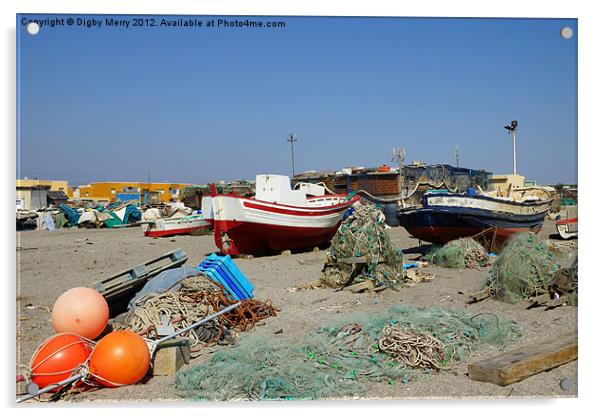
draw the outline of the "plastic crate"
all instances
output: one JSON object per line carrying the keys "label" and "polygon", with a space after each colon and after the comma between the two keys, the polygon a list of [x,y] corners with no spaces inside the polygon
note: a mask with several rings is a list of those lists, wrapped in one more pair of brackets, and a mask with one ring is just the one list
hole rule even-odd
{"label": "plastic crate", "polygon": [[197,268],[213,280],[222,284],[230,296],[236,300],[241,300],[253,298],[253,292],[254,288],[252,284],[248,281],[244,275],[233,261],[229,255],[221,256],[215,254],[211,254],[201,262]]}

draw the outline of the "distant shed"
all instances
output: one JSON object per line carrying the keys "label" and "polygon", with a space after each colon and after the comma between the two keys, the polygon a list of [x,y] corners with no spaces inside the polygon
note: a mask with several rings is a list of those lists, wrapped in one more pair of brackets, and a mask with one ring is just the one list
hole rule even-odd
{"label": "distant shed", "polygon": [[62,191],[48,191],[47,196],[47,203],[48,205],[59,206],[62,204],[66,204],[68,200],[68,196]]}

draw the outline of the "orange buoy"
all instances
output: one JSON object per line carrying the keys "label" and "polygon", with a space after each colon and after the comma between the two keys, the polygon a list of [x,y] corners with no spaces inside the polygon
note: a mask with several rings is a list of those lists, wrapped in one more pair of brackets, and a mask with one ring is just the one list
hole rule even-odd
{"label": "orange buoy", "polygon": [[124,330],[120,330],[111,333],[102,338],[97,344],[90,357],[89,366],[90,373],[95,380],[101,384],[108,387],[118,387],[122,385],[134,384],[141,380],[149,370],[150,364],[150,353],[146,343],[139,335],[133,332]]}
{"label": "orange buoy", "polygon": [[58,333],[65,332],[69,332],[77,334],[90,339],[94,339],[102,333],[107,325],[109,317],[109,308],[107,302],[101,294],[91,288],[81,287],[77,287],[69,290],[62,294],[55,302],[52,311],[52,323],[55,329]]}
{"label": "orange buoy", "polygon": [[30,370],[32,381],[42,388],[69,378],[76,369],[87,361],[92,351],[92,346],[90,341],[76,334],[66,333],[62,333],[49,338],[40,345],[34,354],[30,363]]}

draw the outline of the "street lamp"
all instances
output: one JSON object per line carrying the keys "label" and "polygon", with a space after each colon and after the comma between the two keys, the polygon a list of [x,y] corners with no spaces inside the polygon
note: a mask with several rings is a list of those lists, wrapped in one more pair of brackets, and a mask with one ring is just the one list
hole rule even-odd
{"label": "street lamp", "polygon": [[517,120],[512,120],[510,126],[505,126],[504,128],[508,130],[509,134],[512,133],[513,139],[513,172],[515,176],[517,172],[516,167],[516,140],[515,142],[516,135],[516,131],[518,128],[518,124]]}

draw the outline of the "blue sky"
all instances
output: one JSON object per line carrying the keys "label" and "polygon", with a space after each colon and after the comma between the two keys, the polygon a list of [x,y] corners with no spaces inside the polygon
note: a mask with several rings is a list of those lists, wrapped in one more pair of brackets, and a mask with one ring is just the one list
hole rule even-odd
{"label": "blue sky", "polygon": [[[146,180],[148,168],[154,181],[202,183],[219,179],[253,178],[256,173],[290,173],[290,147],[286,140],[291,131],[299,140],[295,149],[295,171],[337,169],[347,166],[375,166],[390,162],[392,146],[405,146],[407,153],[406,161],[421,160],[430,163],[454,163],[454,147],[459,144],[461,166],[507,174],[512,171],[512,140],[503,127],[513,119],[520,121],[517,138],[518,172],[540,183],[572,183],[577,181],[577,75],[577,22],[573,19],[482,19],[263,17],[248,18],[254,21],[285,21],[286,28],[128,28],[42,27],[38,35],[28,35],[17,16],[18,135],[17,176],[64,179],[79,183],[104,180]],[[570,26],[575,34],[569,41],[560,37],[560,28]],[[50,16],[23,15],[28,18],[42,19]],[[204,22],[218,17],[198,16]],[[107,16],[72,16],[103,19]]]}

